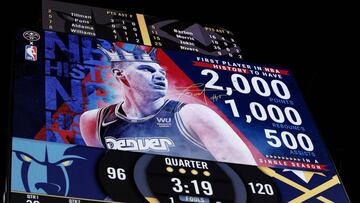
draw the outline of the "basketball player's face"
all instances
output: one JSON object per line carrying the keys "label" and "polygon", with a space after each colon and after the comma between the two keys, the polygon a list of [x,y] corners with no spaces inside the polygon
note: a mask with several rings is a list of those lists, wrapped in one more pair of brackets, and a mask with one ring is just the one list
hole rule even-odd
{"label": "basketball player's face", "polygon": [[139,93],[143,94],[147,97],[155,98],[159,98],[165,96],[168,84],[165,71],[159,64],[151,62],[133,62],[124,72],[124,74],[129,83],[129,87]]}

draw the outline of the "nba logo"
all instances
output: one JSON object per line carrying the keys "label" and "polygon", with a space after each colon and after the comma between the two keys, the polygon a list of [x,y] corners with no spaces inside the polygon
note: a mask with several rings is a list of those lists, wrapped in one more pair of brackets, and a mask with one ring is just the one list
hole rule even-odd
{"label": "nba logo", "polygon": [[25,59],[31,61],[36,61],[37,59],[37,47],[32,45],[26,45],[25,48]]}

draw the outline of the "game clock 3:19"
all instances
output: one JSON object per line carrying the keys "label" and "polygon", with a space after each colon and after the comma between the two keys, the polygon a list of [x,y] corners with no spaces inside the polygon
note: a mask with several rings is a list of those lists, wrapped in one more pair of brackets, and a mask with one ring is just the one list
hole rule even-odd
{"label": "game clock 3:19", "polygon": [[190,193],[193,193],[197,195],[204,195],[209,196],[213,195],[213,191],[211,183],[209,181],[205,181],[191,180],[190,183],[191,184],[186,184],[182,183],[181,179],[174,177],[175,178],[171,178],[171,182],[175,184],[174,185],[172,188],[173,191],[177,193],[181,193],[184,192],[187,194],[189,194],[191,190],[189,189],[192,188],[192,192]]}
{"label": "game clock 3:19", "polygon": [[177,157],[172,157],[157,155],[125,152],[116,150],[108,150],[99,163],[99,171],[100,182],[106,192],[113,201],[126,202],[174,203],[189,202],[216,203],[245,203],[250,200],[254,203],[267,202],[278,202],[279,194],[278,189],[270,177],[266,175],[255,166],[225,163]]}

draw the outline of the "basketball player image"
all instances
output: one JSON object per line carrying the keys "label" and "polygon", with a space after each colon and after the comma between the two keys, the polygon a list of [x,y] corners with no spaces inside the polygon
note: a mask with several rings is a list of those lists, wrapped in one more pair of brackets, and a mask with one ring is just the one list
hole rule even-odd
{"label": "basketball player image", "polygon": [[100,46],[99,48],[111,62],[111,70],[114,77],[122,86],[123,99],[115,104],[98,109],[91,110],[83,113],[80,119],[80,126],[82,137],[88,146],[100,147],[111,149],[142,152],[165,155],[212,160],[257,165],[249,149],[243,141],[235,132],[220,116],[207,106],[200,104],[184,103],[166,98],[168,83],[165,70],[159,64],[156,57],[156,49],[147,52],[137,46],[131,51],[120,48],[117,44],[113,44],[112,50],[108,50]]}

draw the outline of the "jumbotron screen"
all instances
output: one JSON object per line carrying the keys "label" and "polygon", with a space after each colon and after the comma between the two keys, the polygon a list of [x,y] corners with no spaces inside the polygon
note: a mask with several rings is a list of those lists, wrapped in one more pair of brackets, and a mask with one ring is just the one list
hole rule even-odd
{"label": "jumbotron screen", "polygon": [[43,30],[23,29],[18,31],[14,65],[13,112],[11,167],[9,197],[10,202],[96,202],[163,203],[197,202],[206,203],[285,202],[349,202],[337,173],[297,86],[291,71],[287,69],[248,62],[241,59],[240,50],[231,31],[197,24],[165,19],[139,14],[54,1],[43,1]]}

